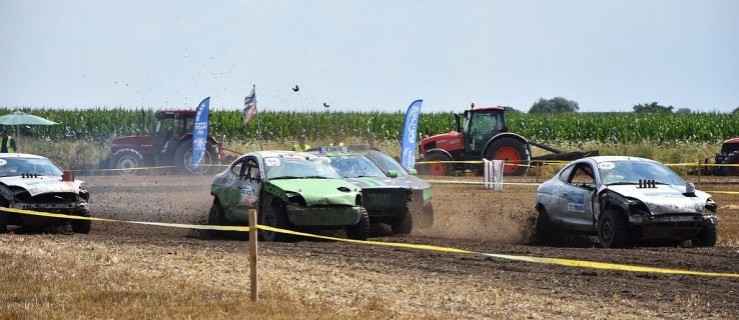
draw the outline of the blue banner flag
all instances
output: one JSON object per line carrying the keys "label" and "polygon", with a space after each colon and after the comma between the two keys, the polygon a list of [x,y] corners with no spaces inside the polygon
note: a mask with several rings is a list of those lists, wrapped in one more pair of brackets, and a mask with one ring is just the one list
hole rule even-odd
{"label": "blue banner flag", "polygon": [[417,140],[418,124],[421,112],[422,100],[419,99],[413,102],[408,108],[404,118],[402,136],[401,152],[400,153],[401,163],[404,168],[408,170],[414,168],[415,164],[416,144]]}
{"label": "blue banner flag", "polygon": [[208,133],[209,103],[210,96],[203,100],[196,109],[195,119],[193,132],[191,166],[196,169],[200,167],[204,154],[206,150]]}

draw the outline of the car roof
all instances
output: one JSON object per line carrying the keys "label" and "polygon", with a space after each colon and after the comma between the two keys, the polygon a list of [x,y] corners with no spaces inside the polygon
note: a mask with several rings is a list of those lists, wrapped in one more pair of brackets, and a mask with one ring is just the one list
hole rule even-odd
{"label": "car roof", "polygon": [[583,158],[585,159],[589,159],[595,162],[596,163],[611,162],[618,161],[637,161],[650,162],[659,163],[657,161],[645,158],[629,156],[595,156],[591,157]]}
{"label": "car roof", "polygon": [[251,155],[258,156],[263,158],[270,157],[296,157],[310,159],[318,158],[318,155],[306,152],[289,151],[281,150],[268,150],[266,151],[257,151],[245,154],[244,156]]}

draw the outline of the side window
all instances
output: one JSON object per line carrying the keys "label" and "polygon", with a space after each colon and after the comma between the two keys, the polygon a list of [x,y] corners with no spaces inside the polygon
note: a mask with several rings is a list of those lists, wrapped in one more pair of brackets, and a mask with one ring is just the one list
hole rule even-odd
{"label": "side window", "polygon": [[249,179],[260,179],[260,173],[258,164],[255,158],[248,158],[245,163],[246,177]]}
{"label": "side window", "polygon": [[570,178],[572,174],[572,172],[575,167],[576,166],[572,165],[564,169],[560,175],[560,180],[563,180],[561,181],[570,183]]}
{"label": "side window", "polygon": [[231,173],[239,177],[242,171],[242,168],[245,161],[242,159],[233,164],[233,165],[231,168]]}
{"label": "side window", "polygon": [[581,187],[592,187],[595,185],[595,181],[592,168],[587,164],[582,163],[576,165],[573,173],[569,182],[574,185]]}

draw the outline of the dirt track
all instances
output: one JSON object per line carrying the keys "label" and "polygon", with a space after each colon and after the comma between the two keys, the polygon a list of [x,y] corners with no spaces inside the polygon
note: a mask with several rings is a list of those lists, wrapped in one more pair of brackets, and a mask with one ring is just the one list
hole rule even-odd
{"label": "dirt track", "polygon": [[[360,296],[392,303],[393,309],[406,316],[439,315],[457,318],[499,317],[512,318],[592,317],[603,318],[739,318],[739,278],[637,273],[578,268],[504,260],[473,254],[458,254],[326,241],[305,240],[289,243],[260,243],[261,269],[270,270],[261,281],[285,283],[284,289],[306,298],[345,304]],[[470,250],[477,252],[563,258],[710,272],[739,273],[739,196],[714,194],[722,220],[719,245],[713,248],[671,247],[645,247],[626,249],[600,249],[586,238],[574,238],[571,247],[540,247],[527,244],[534,217],[535,186],[506,186],[503,192],[487,191],[476,185],[438,184],[434,185],[435,227],[429,230],[415,230],[410,237],[388,237],[384,227],[375,228],[372,240],[426,244]],[[234,273],[200,270],[214,267],[186,259],[203,254],[218,257],[219,270],[245,268],[247,242],[206,238],[194,230],[115,223],[94,222],[91,235],[74,236],[115,252],[120,267],[145,272],[166,268],[173,251],[178,257],[177,267],[186,281],[201,281],[216,284],[233,283]],[[92,212],[99,217],[128,220],[203,224],[213,196],[209,195],[210,177],[154,176],[113,177],[82,177],[92,195]],[[710,186],[714,190],[739,190],[739,185]],[[518,296],[523,301],[539,301],[521,305],[507,297]],[[235,281],[246,289],[246,278]]]}

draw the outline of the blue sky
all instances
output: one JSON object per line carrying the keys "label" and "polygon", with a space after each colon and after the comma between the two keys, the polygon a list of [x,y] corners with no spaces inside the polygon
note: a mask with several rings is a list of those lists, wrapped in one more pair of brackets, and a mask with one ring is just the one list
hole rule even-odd
{"label": "blue sky", "polygon": [[[634,104],[653,102],[696,111],[728,112],[739,106],[739,0],[572,1],[405,1],[401,0],[355,1],[159,1],[155,0],[83,1],[0,0],[0,71],[0,106],[46,108],[195,108],[202,98],[211,97],[211,110],[239,110],[254,84],[260,110],[324,111],[323,102],[336,111],[401,111],[416,99],[424,99],[423,112],[461,111],[474,101],[477,105],[503,105],[526,111],[540,98],[562,97],[578,102],[582,112],[631,111]],[[297,84],[301,91],[290,90]]]}

